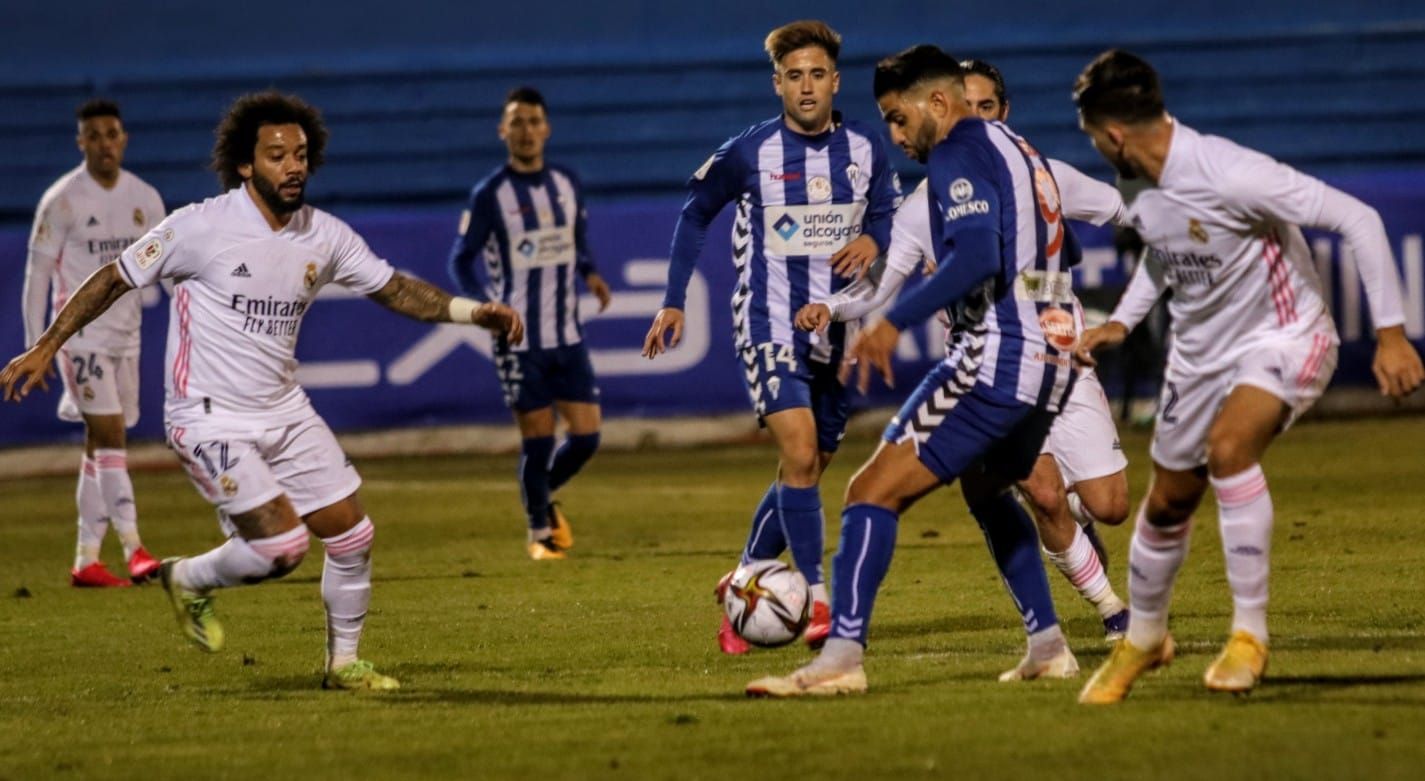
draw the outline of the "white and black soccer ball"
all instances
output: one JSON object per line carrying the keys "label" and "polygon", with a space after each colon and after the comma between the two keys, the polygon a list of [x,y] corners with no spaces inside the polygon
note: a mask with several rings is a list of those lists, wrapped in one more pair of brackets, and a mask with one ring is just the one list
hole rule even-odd
{"label": "white and black soccer ball", "polygon": [[758,560],[740,566],[734,573],[728,585],[723,604],[727,617],[735,631],[748,642],[763,647],[775,647],[789,643],[801,635],[809,620],[810,597],[808,584],[802,574],[779,560]]}

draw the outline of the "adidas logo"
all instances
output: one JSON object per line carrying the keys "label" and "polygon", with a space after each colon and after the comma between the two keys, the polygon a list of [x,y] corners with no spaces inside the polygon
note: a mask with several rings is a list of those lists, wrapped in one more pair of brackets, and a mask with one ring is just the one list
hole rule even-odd
{"label": "adidas logo", "polygon": [[99,222],[96,216],[91,216],[88,221],[87,224],[88,227],[93,227],[99,225]]}
{"label": "adidas logo", "polygon": [[231,276],[246,278],[250,278],[251,275],[246,267],[245,263],[242,263],[231,272]]}

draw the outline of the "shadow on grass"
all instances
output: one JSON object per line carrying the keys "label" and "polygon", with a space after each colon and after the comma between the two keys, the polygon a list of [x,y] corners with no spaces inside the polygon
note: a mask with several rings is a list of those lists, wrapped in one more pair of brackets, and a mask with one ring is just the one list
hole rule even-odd
{"label": "shadow on grass", "polygon": [[1003,629],[1007,626],[1006,619],[1002,614],[959,614],[912,621],[888,621],[875,625],[874,634],[876,639],[912,638],[945,633],[992,631]]}

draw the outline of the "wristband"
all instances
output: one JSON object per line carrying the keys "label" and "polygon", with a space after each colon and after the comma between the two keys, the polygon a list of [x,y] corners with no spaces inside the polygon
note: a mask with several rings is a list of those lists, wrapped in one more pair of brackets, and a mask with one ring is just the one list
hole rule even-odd
{"label": "wristband", "polygon": [[476,309],[480,306],[480,302],[463,297],[453,296],[449,304],[448,311],[451,322],[466,324],[474,322],[474,316]]}

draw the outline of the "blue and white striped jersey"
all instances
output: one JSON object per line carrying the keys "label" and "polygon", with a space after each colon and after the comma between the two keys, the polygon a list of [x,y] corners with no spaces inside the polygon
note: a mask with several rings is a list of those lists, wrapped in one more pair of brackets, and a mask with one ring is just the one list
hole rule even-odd
{"label": "blue and white striped jersey", "polygon": [[951,350],[945,361],[956,365],[956,377],[967,386],[979,384],[1000,397],[1058,411],[1074,380],[1072,352],[1078,341],[1079,305],[1072,291],[1070,269],[1082,256],[1076,239],[1064,220],[1058,187],[1047,160],[1003,123],[963,118],[932,151],[928,163],[928,203],[932,243],[940,268],[927,286],[929,293],[943,274],[947,283],[957,271],[956,266],[991,269],[987,279],[956,300],[931,301],[925,292],[910,295],[886,314],[889,321],[902,328],[941,306],[950,305],[954,314]]}
{"label": "blue and white striped jersey", "polygon": [[845,325],[836,323],[823,335],[798,331],[793,325],[795,314],[805,304],[831,295],[851,281],[834,274],[828,261],[833,254],[863,233],[871,236],[882,251],[888,247],[891,222],[899,197],[899,185],[879,134],[860,122],[842,122],[837,114],[830,130],[812,137],[789,130],[780,116],[753,126],[722,145],[689,180],[689,193],[674,234],[665,307],[682,308],[691,272],[702,249],[708,225],[727,203],[737,201],[732,237],[733,261],[739,273],[732,300],[736,345],[740,349],[763,343],[794,345],[801,356],[820,362],[838,361],[844,347]]}
{"label": "blue and white striped jersey", "polygon": [[[472,189],[468,208],[462,215],[459,232],[449,259],[450,272],[462,293],[481,300],[498,300],[512,307],[525,319],[526,333],[523,344],[511,347],[514,351],[545,349],[577,344],[582,340],[575,272],[584,277],[595,271],[588,249],[585,206],[578,178],[566,168],[550,164],[537,173],[520,173],[503,164]],[[484,281],[480,279],[479,267],[483,265]]]}

